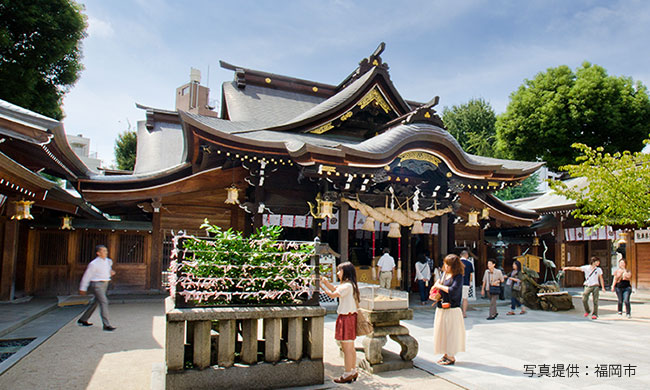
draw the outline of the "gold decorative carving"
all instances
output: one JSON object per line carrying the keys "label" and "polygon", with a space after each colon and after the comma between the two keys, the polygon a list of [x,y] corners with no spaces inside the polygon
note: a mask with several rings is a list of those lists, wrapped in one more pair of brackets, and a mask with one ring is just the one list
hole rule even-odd
{"label": "gold decorative carving", "polygon": [[431,118],[431,116],[430,112],[427,111],[424,115],[425,118]]}
{"label": "gold decorative carving", "polygon": [[324,172],[336,172],[336,167],[332,166],[324,165],[322,165],[321,170]]}
{"label": "gold decorative carving", "polygon": [[387,113],[391,111],[391,108],[377,88],[375,87],[364,96],[357,104],[362,109],[366,107],[370,103],[374,102],[377,104]]}
{"label": "gold decorative carving", "polygon": [[446,177],[451,178],[452,177],[452,173],[451,172],[447,172]]}
{"label": "gold decorative carving", "polygon": [[343,121],[345,121],[350,118],[353,114],[351,111],[349,111],[347,112],[341,116],[340,120]]}
{"label": "gold decorative carving", "polygon": [[411,160],[416,160],[428,162],[438,167],[441,162],[440,159],[428,153],[419,151],[411,151],[409,152],[405,152],[399,155],[400,161]]}
{"label": "gold decorative carving", "polygon": [[498,182],[490,181],[488,182],[488,186],[498,187],[499,185],[499,183]]}
{"label": "gold decorative carving", "polygon": [[313,92],[318,92],[318,88],[315,86],[312,88]]}
{"label": "gold decorative carving", "polygon": [[270,84],[272,80],[270,78],[266,78],[265,81],[268,85],[269,82]]}
{"label": "gold decorative carving", "polygon": [[321,134],[326,132],[334,128],[334,126],[329,122],[314,129],[310,131],[310,133],[317,134]]}
{"label": "gold decorative carving", "polygon": [[374,66],[378,66],[379,64],[377,60],[375,58],[372,63]]}

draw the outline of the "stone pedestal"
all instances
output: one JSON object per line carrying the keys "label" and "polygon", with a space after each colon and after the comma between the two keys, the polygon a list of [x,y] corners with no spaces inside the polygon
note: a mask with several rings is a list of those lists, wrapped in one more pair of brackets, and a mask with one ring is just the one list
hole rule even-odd
{"label": "stone pedestal", "polygon": [[[383,310],[372,310],[358,309],[365,313],[373,325],[373,332],[365,337],[363,341],[363,349],[364,355],[362,359],[359,359],[359,367],[371,373],[376,373],[411,368],[413,367],[413,359],[417,354],[419,346],[417,342],[409,333],[408,329],[400,324],[400,320],[408,320],[413,318],[413,311],[409,309]],[[391,352],[383,350],[383,346],[387,343],[387,337],[389,337],[401,346],[401,351],[399,356]]]}

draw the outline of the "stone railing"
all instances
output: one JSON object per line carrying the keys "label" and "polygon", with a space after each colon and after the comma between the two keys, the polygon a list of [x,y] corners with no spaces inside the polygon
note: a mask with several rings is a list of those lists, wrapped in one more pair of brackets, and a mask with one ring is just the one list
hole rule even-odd
{"label": "stone railing", "polygon": [[317,306],[226,307],[186,308],[175,308],[172,297],[166,299],[166,389],[271,388],[322,384],[324,380],[323,351],[323,330],[325,309]]}

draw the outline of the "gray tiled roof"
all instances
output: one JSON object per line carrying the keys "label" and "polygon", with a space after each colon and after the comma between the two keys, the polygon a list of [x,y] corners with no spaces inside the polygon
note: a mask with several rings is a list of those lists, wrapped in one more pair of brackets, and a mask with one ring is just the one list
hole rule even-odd
{"label": "gray tiled roof", "polygon": [[370,153],[383,153],[399,144],[403,140],[415,136],[436,138],[441,139],[454,145],[470,163],[477,165],[488,165],[499,166],[503,169],[510,170],[529,170],[538,168],[544,163],[538,162],[531,162],[512,160],[498,159],[474,155],[464,152],[458,142],[450,133],[443,129],[434,125],[425,123],[416,123],[412,124],[401,124],[396,126],[385,132],[351,147],[359,151]]}
{"label": "gray tiled roof", "polygon": [[255,122],[265,122],[270,127],[284,123],[309,110],[323,101],[323,97],[314,96],[253,85],[248,85],[243,89],[238,89],[235,82],[225,82],[223,86],[224,99],[228,110],[229,117],[232,121]]}
{"label": "gray tiled roof", "polygon": [[307,111],[285,123],[286,124],[297,123],[306,119],[313,118],[330,110],[336,108],[351,97],[361,89],[371,77],[376,73],[374,69],[371,71],[367,72],[362,76],[351,84],[333,96]]}
{"label": "gray tiled roof", "polygon": [[26,121],[33,125],[43,127],[47,129],[58,126],[60,122],[51,118],[45,116],[8,102],[0,99],[0,117],[11,113],[11,116],[15,118],[17,117]]}
{"label": "gray tiled roof", "polygon": [[154,128],[150,132],[145,126],[145,122],[141,120],[138,124],[137,139],[137,156],[134,171],[135,175],[149,173],[167,169],[183,163],[185,143],[184,137],[181,125],[176,123],[156,122]]}
{"label": "gray tiled roof", "polygon": [[227,133],[243,139],[256,141],[279,142],[284,142],[290,151],[299,149],[302,145],[307,144],[324,147],[335,148],[343,144],[354,144],[359,142],[357,141],[343,137],[337,137],[280,131],[266,130],[264,124],[259,122],[234,122],[216,118],[212,118],[185,112],[184,114],[193,119],[219,132]]}
{"label": "gray tiled roof", "polygon": [[[575,208],[577,202],[558,194],[555,191],[551,190],[537,198],[528,202],[517,205],[517,207],[542,212],[546,210],[564,208]],[[578,190],[586,187],[588,183],[587,179],[584,177],[578,177],[563,181],[569,188],[573,188]]]}

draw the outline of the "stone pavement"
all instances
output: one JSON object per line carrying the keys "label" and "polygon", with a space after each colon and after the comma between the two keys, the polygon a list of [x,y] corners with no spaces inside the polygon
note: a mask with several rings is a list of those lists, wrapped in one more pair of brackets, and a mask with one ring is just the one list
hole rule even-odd
{"label": "stone pavement", "polygon": [[[494,321],[486,321],[487,307],[478,307],[471,311],[467,320],[468,352],[459,354],[456,366],[444,367],[434,364],[439,357],[431,353],[433,309],[428,307],[417,310],[412,321],[404,321],[420,344],[420,351],[415,363],[418,368],[375,375],[361,374],[357,382],[346,386],[350,388],[391,389],[460,389],[518,388],[551,389],[575,388],[586,389],[645,389],[650,387],[650,354],[646,351],[650,342],[650,303],[633,305],[633,320],[622,319],[615,314],[615,302],[602,301],[600,320],[593,321],[582,317],[581,309],[562,313],[534,312],[521,316],[505,316],[506,307],[499,307],[500,316]],[[111,317],[118,330],[112,333],[102,332],[100,325],[81,329],[72,320],[36,349],[0,376],[0,389],[156,389],[155,369],[163,360],[164,330],[163,301],[111,304]],[[337,387],[330,379],[341,374],[343,360],[333,339],[335,315],[327,315],[325,327],[325,363],[326,383],[308,389],[321,389]],[[540,365],[577,364],[579,371],[579,378],[529,378],[524,375],[526,364],[534,365],[537,374]],[[596,378],[596,364],[636,366],[635,374],[630,377]],[[390,339],[385,347],[398,353],[399,346]],[[95,313],[90,322],[100,323],[99,314]]]}
{"label": "stone pavement", "polygon": [[[616,314],[616,303],[612,301],[600,301],[600,316],[598,320],[585,319],[579,297],[574,297],[575,310],[559,313],[531,311],[524,315],[506,316],[508,308],[499,307],[500,314],[496,320],[487,322],[487,308],[469,311],[466,321],[467,337],[467,352],[459,354],[457,365],[444,367],[434,364],[439,357],[431,353],[433,334],[433,310],[416,310],[413,321],[405,321],[411,333],[420,343],[420,351],[415,361],[415,366],[460,386],[471,389],[491,389],[497,387],[507,389],[610,389],[650,389],[650,354],[647,349],[650,344],[650,303],[638,304],[632,306],[633,318],[629,320]],[[570,378],[531,377],[524,375],[526,365],[535,365],[533,372],[540,374],[540,365],[548,365],[552,372],[553,365],[578,365],[579,377]],[[635,365],[635,374],[630,377],[596,377],[596,365]],[[387,349],[398,352],[400,347],[390,340],[386,345]]]}

